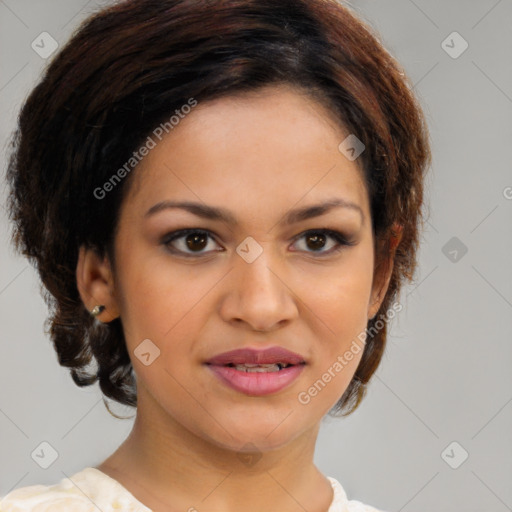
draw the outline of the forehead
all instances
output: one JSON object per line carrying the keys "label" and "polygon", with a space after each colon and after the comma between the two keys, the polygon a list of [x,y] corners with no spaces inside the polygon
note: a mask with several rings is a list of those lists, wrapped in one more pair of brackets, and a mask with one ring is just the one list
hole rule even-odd
{"label": "forehead", "polygon": [[368,203],[363,176],[357,161],[349,161],[337,148],[349,133],[325,107],[304,93],[285,86],[274,87],[200,103],[161,139],[137,167],[134,178],[137,183],[132,188],[131,199],[145,204],[176,196],[218,204],[225,202],[249,207],[249,196],[258,199],[260,205],[267,204],[270,197],[289,205],[300,200],[312,202],[338,191],[346,199],[360,204],[362,208],[368,210]]}

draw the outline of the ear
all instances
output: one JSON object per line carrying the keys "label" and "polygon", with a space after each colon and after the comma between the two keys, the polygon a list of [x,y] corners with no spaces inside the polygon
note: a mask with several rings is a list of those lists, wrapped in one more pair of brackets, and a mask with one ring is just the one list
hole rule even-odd
{"label": "ear", "polygon": [[107,257],[101,258],[95,250],[82,246],[80,248],[76,271],[77,286],[82,300],[86,308],[90,311],[97,305],[104,305],[105,309],[97,318],[103,322],[107,323],[119,317],[119,308],[115,297],[114,280],[109,259]]}
{"label": "ear", "polygon": [[[394,258],[396,249],[401,240],[403,232],[403,226],[399,225],[395,223],[392,228],[388,255],[381,263],[379,267],[375,268],[371,296],[368,309],[368,318],[373,319],[377,313],[381,306],[388,289],[394,265]],[[379,251],[386,242],[385,240],[380,242],[381,244]]]}

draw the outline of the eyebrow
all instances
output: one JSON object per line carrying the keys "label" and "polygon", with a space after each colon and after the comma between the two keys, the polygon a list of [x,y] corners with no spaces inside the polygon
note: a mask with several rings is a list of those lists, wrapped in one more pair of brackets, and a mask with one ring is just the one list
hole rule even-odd
{"label": "eyebrow", "polygon": [[[187,201],[172,201],[166,200],[158,203],[151,207],[146,213],[144,217],[146,218],[167,209],[183,209],[199,217],[216,221],[222,221],[232,225],[238,225],[236,218],[229,210],[219,207],[214,207],[199,203]],[[290,225],[305,220],[323,215],[336,208],[345,208],[354,210],[359,212],[363,225],[365,220],[365,216],[361,207],[357,204],[341,198],[333,198],[318,204],[292,210],[287,213],[281,223],[286,225]]]}

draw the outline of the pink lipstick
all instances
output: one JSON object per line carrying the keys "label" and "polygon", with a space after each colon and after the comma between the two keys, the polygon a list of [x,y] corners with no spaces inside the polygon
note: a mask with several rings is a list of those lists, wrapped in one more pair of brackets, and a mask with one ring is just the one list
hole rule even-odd
{"label": "pink lipstick", "polygon": [[263,396],[275,393],[287,387],[298,378],[306,363],[305,359],[299,354],[287,350],[281,347],[273,347],[268,349],[238,349],[220,354],[210,359],[205,363],[215,376],[219,378],[223,383],[239,392],[252,396]]}

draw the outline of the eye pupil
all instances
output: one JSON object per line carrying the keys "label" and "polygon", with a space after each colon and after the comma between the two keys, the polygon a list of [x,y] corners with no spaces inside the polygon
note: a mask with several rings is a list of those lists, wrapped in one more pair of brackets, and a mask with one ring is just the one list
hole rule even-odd
{"label": "eye pupil", "polygon": [[[186,237],[186,239],[187,247],[191,250],[197,249],[198,250],[202,250],[207,244],[207,236],[203,233],[194,233],[196,234],[191,234]],[[198,242],[198,240],[201,246],[199,247],[193,245]]]}
{"label": "eye pupil", "polygon": [[310,241],[314,242],[312,247],[308,245],[310,248],[315,249],[322,249],[325,243],[325,235],[320,235],[316,234],[318,235],[309,235],[307,238],[308,242]]}

